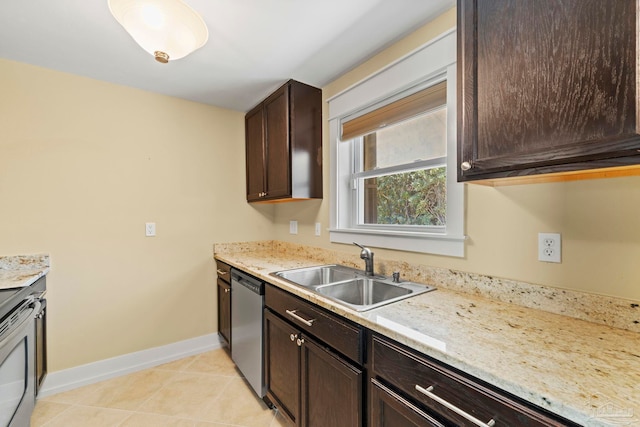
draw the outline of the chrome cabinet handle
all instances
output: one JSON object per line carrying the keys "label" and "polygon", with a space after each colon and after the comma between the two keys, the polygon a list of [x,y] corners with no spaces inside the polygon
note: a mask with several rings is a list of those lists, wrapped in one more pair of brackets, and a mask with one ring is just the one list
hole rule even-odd
{"label": "chrome cabinet handle", "polygon": [[482,427],[493,427],[495,424],[494,418],[485,423],[474,417],[468,413],[433,393],[434,386],[430,386],[426,389],[418,385],[415,385],[415,389],[419,392],[423,394],[441,404],[452,411],[461,416],[475,425]]}
{"label": "chrome cabinet handle", "polygon": [[228,293],[232,290],[229,288],[225,288],[224,291],[226,293]]}
{"label": "chrome cabinet handle", "polygon": [[313,321],[314,323],[315,319],[312,319],[308,320],[303,318],[297,314],[295,313],[299,310],[286,310],[286,313],[292,317],[293,318],[308,326],[313,326]]}
{"label": "chrome cabinet handle", "polygon": [[297,336],[297,334],[292,334],[294,333],[290,334],[290,339],[292,342],[296,340]]}
{"label": "chrome cabinet handle", "polygon": [[303,343],[304,344],[305,343],[304,339],[297,339],[297,341],[296,341],[298,346],[301,347]]}
{"label": "chrome cabinet handle", "polygon": [[218,269],[216,270],[217,272],[217,274],[223,276],[228,274],[228,272]]}
{"label": "chrome cabinet handle", "polygon": [[471,169],[472,167],[472,166],[471,162],[466,161],[462,163],[460,167],[463,171],[467,171]]}

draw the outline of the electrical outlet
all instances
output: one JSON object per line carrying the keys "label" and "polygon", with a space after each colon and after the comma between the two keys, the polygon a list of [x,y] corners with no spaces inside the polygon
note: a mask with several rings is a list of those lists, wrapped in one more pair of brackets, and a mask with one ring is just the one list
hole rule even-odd
{"label": "electrical outlet", "polygon": [[147,223],[145,223],[145,234],[147,237],[151,237],[156,236],[156,224],[151,222]]}
{"label": "electrical outlet", "polygon": [[538,261],[560,263],[561,261],[561,237],[560,233],[538,233]]}
{"label": "electrical outlet", "polygon": [[321,224],[320,222],[316,222],[315,225],[315,235],[317,236],[321,236]]}
{"label": "electrical outlet", "polygon": [[298,222],[294,220],[290,221],[290,234],[298,234]]}

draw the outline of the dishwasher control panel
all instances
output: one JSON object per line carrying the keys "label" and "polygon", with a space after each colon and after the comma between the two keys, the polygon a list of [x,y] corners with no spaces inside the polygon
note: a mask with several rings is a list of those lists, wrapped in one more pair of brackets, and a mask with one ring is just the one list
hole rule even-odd
{"label": "dishwasher control panel", "polygon": [[249,289],[253,292],[259,295],[264,295],[264,283],[258,279],[243,272],[231,268],[231,276],[232,280],[245,287]]}

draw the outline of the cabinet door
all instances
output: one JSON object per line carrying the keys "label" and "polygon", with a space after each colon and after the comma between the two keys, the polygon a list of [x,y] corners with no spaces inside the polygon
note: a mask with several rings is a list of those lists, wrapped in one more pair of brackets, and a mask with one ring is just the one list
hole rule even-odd
{"label": "cabinet door", "polygon": [[229,350],[231,350],[231,286],[220,278],[217,279],[218,299],[218,320],[219,334],[227,343]]}
{"label": "cabinet door", "polygon": [[358,427],[362,425],[362,391],[363,375],[361,370],[353,366],[336,354],[318,345],[308,337],[304,335],[301,355],[302,359],[302,391],[302,421],[299,425],[305,427]]}
{"label": "cabinet door", "polygon": [[301,332],[282,320],[265,308],[264,315],[264,372],[268,398],[293,421],[297,424],[300,411],[300,347],[296,344]]}
{"label": "cabinet door", "polygon": [[266,199],[275,198],[291,195],[290,155],[289,124],[289,86],[285,85],[264,101],[265,118],[266,152]]}
{"label": "cabinet door", "polygon": [[393,391],[373,378],[370,385],[370,427],[422,427],[426,426],[443,427],[445,426],[432,417]]}
{"label": "cabinet door", "polygon": [[246,172],[247,200],[252,201],[261,199],[262,195],[266,188],[265,184],[266,174],[265,176],[264,127],[264,118],[262,104],[246,114],[245,120],[246,158]]}
{"label": "cabinet door", "polygon": [[460,181],[579,170],[635,164],[640,164],[636,90],[636,0],[600,1],[570,0],[565,1],[547,0],[526,1],[510,0],[459,0],[458,17],[458,176]]}

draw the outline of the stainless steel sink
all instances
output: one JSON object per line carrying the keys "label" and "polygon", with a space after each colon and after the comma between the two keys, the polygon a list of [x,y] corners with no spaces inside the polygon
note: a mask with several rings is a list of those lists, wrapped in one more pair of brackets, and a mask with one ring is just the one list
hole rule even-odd
{"label": "stainless steel sink", "polygon": [[372,279],[357,279],[318,287],[317,290],[320,294],[349,303],[349,304],[362,306],[376,304],[380,302],[404,296],[413,292],[411,289],[403,288],[396,285],[392,285]]}
{"label": "stainless steel sink", "polygon": [[303,268],[278,272],[273,274],[289,281],[304,287],[312,287],[320,285],[338,282],[356,278],[358,270],[352,269],[348,267],[336,265],[326,265],[314,267]]}
{"label": "stainless steel sink", "polygon": [[412,282],[402,282],[396,283],[384,276],[366,276],[361,270],[339,265],[324,265],[320,266],[281,271],[271,274],[297,285],[301,286],[357,311],[364,311],[436,289],[434,287]]}

